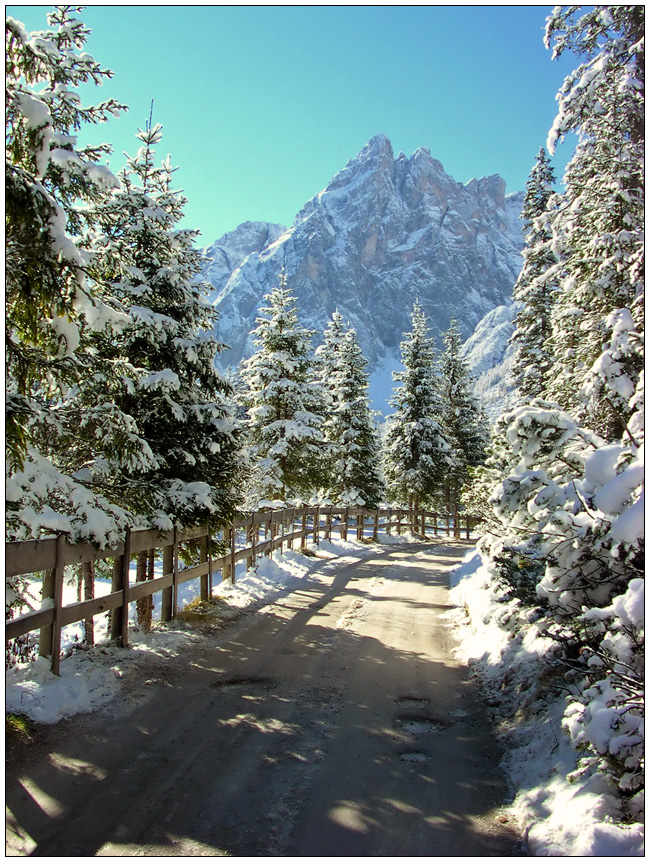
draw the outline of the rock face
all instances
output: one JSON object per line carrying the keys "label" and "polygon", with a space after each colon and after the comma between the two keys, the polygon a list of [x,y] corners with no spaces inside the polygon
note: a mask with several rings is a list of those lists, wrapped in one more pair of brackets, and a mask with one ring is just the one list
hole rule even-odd
{"label": "rock face", "polygon": [[316,331],[314,346],[318,343],[333,311],[337,308],[356,329],[372,370],[378,371],[396,353],[404,332],[410,327],[409,314],[416,298],[420,299],[436,336],[447,328],[452,317],[456,317],[466,338],[489,310],[508,302],[521,265],[520,253],[523,246],[519,217],[524,193],[505,196],[505,182],[497,175],[459,185],[423,147],[408,158],[400,153],[395,159],[389,139],[379,134],[298,213],[291,228],[247,222],[203,251],[208,261],[201,276],[214,287],[213,299],[220,313],[218,336],[230,347],[220,361],[234,365],[254,350],[249,336],[264,295],[277,285],[282,268],[297,297],[300,323]]}

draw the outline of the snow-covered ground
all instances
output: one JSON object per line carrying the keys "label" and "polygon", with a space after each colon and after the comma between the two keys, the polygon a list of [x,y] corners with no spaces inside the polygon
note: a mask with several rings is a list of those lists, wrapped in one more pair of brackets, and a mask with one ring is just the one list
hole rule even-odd
{"label": "snow-covered ground", "polygon": [[[566,705],[564,699],[549,699],[541,707],[539,674],[540,660],[552,642],[538,636],[534,624],[529,627],[522,639],[512,638],[498,622],[507,612],[476,550],[466,553],[461,565],[451,575],[451,598],[457,609],[448,614],[458,639],[458,655],[478,676],[486,699],[495,706],[497,716],[502,722],[506,754],[503,763],[514,797],[511,810],[526,834],[529,854],[536,856],[606,856],[613,857],[643,855],[643,824],[620,825],[615,822],[617,808],[616,800],[602,778],[576,775],[576,753],[561,725]],[[516,710],[510,703],[498,708],[505,691],[511,699],[514,691],[520,693]]]}
{"label": "snow-covered ground", "polygon": [[[576,754],[560,726],[565,704],[557,700],[541,713],[523,698],[516,721],[504,722],[506,756],[503,763],[514,797],[511,810],[527,835],[530,856],[643,856],[643,828],[640,824],[620,827],[609,819],[617,813],[615,799],[598,780],[570,776],[576,766]],[[37,722],[52,723],[73,714],[97,710],[119,693],[120,680],[128,663],[142,658],[147,653],[165,657],[177,655],[200,635],[169,623],[145,634],[132,627],[128,651],[109,645],[105,618],[96,618],[95,649],[74,651],[61,663],[61,677],[51,675],[48,660],[42,658],[6,672],[6,710],[25,714]],[[458,655],[479,675],[487,700],[497,702],[507,673],[511,692],[514,679],[537,679],[536,665],[548,644],[532,632],[521,643],[514,642],[498,623],[498,596],[494,593],[477,552],[471,550],[451,575],[452,601],[456,606],[447,617],[458,639]],[[270,603],[283,591],[298,588],[313,572],[332,569],[373,553],[372,545],[337,539],[319,542],[319,557],[308,557],[293,550],[260,559],[255,570],[246,571],[239,564],[234,587],[229,581],[215,584],[213,594],[224,599],[232,610]],[[198,597],[199,581],[183,584],[179,589],[179,608]],[[81,638],[81,624],[64,628],[64,647],[70,647]],[[382,543],[407,542],[410,536],[379,536]],[[97,582],[96,594],[109,591],[109,583]],[[68,601],[75,601],[75,586],[69,585]]]}

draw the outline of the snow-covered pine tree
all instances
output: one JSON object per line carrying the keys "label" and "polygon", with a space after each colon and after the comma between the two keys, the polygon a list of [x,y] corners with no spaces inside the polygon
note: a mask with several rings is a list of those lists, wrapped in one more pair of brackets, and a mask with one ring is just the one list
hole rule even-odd
{"label": "snow-covered pine tree", "polygon": [[[173,169],[168,158],[156,166],[154,149],[161,141],[162,126],[157,125],[138,132],[139,149],[120,174],[121,189],[96,209],[98,228],[86,239],[93,256],[90,271],[98,289],[118,298],[128,311],[129,320],[115,339],[98,342],[97,351],[107,364],[122,370],[121,376],[112,373],[113,401],[136,421],[138,430],[152,454],[153,464],[132,466],[115,459],[92,460],[87,465],[96,486],[105,483],[124,495],[142,523],[164,529],[208,522],[219,528],[232,517],[239,499],[236,488],[239,471],[239,435],[229,400],[231,388],[215,367],[215,356],[224,348],[213,335],[217,314],[208,300],[206,286],[195,281],[203,262],[194,244],[198,232],[178,227],[186,200],[172,185]],[[80,385],[75,397],[83,404],[94,401],[96,381],[90,378]]]}
{"label": "snow-covered pine tree", "polygon": [[643,449],[630,440],[643,441],[643,432],[638,411],[629,427],[629,438],[610,444],[552,404],[539,400],[533,405],[524,405],[499,420],[500,429],[487,469],[501,468],[500,482],[492,489],[490,512],[479,547],[486,564],[512,600],[504,618],[514,635],[534,625],[534,636],[549,638],[554,648],[546,648],[540,670],[546,676],[545,694],[571,692],[566,711],[566,725],[577,747],[584,751],[581,769],[604,773],[619,791],[628,814],[637,816],[643,760],[643,740],[639,733],[643,719]]}
{"label": "snow-covered pine tree", "polygon": [[400,384],[394,391],[390,404],[396,411],[388,417],[383,446],[383,459],[384,475],[390,498],[398,503],[418,506],[432,504],[441,492],[447,472],[451,464],[451,448],[444,436],[440,424],[441,405],[435,376],[436,354],[423,309],[417,300],[411,316],[412,328],[401,343],[401,360],[405,370],[393,373],[394,380]]}
{"label": "snow-covered pine tree", "polygon": [[521,218],[525,220],[524,235],[525,239],[524,260],[522,269],[513,290],[513,296],[518,305],[512,342],[516,345],[513,361],[513,374],[519,390],[525,400],[543,396],[552,363],[551,338],[551,309],[557,285],[555,279],[548,279],[552,266],[557,262],[552,247],[552,234],[549,224],[549,202],[553,194],[554,172],[545,149],[541,147],[528,181]]}
{"label": "snow-covered pine tree", "polygon": [[[62,408],[71,386],[96,371],[93,343],[95,334],[124,320],[119,307],[109,307],[94,295],[86,277],[87,259],[79,247],[79,237],[91,218],[91,205],[104,198],[119,183],[99,160],[111,149],[106,145],[78,147],[77,132],[86,123],[100,123],[110,115],[118,115],[125,108],[113,99],[84,108],[76,88],[87,81],[99,84],[113,73],[100,67],[83,49],[89,32],[75,16],[77,7],[56,7],[48,19],[50,29],[30,34],[18,20],[6,19],[7,124],[6,209],[7,493],[7,537],[29,538],[57,531],[104,545],[119,539],[129,519],[128,512],[99,495],[76,471],[83,459],[76,456],[84,430],[78,424],[79,417]],[[132,432],[130,418],[109,409],[100,419],[87,413],[81,418],[94,426],[95,440],[120,435],[134,458],[147,458],[146,449]]]}
{"label": "snow-covered pine tree", "polygon": [[257,350],[242,366],[242,377],[248,387],[249,419],[247,429],[251,463],[251,473],[248,492],[249,503],[254,509],[262,499],[286,501],[309,497],[322,483],[320,452],[322,444],[322,389],[313,381],[310,348],[312,333],[299,325],[295,298],[287,285],[286,273],[282,272],[278,286],[267,295],[253,334]]}
{"label": "snow-covered pine tree", "polygon": [[450,476],[462,485],[468,479],[468,469],[484,462],[489,436],[489,424],[472,393],[472,382],[468,364],[461,355],[462,339],[457,320],[452,319],[449,328],[443,335],[444,350],[437,365],[437,377],[440,400],[440,421],[443,434],[452,449],[451,458]]}
{"label": "snow-covered pine tree", "polygon": [[378,433],[369,406],[367,364],[359,345],[355,330],[351,328],[341,335],[342,321],[333,319],[326,334],[326,343],[330,348],[337,332],[337,351],[325,351],[321,354],[330,387],[330,401],[329,414],[324,424],[325,445],[329,445],[328,453],[329,465],[327,496],[336,504],[349,506],[360,505],[375,509],[380,504],[385,492],[380,469],[380,445]]}
{"label": "snow-covered pine tree", "polygon": [[546,45],[553,45],[554,58],[569,49],[584,57],[584,61],[565,81],[558,96],[559,113],[547,140],[550,153],[567,132],[578,132],[580,140],[564,176],[566,191],[550,215],[554,247],[560,259],[561,284],[553,310],[554,367],[547,394],[610,440],[619,437],[628,423],[630,399],[642,368],[644,225],[644,6],[598,6],[586,12],[582,7],[557,7],[547,22]]}
{"label": "snow-covered pine tree", "polygon": [[330,393],[333,388],[332,378],[337,366],[342,342],[346,333],[346,329],[342,314],[336,309],[333,313],[331,319],[323,333],[323,342],[316,348],[314,365],[315,377],[326,393]]}
{"label": "snow-covered pine tree", "polygon": [[[334,407],[333,377],[339,360],[341,347],[346,330],[341,313],[336,308],[323,334],[323,342],[315,349],[312,365],[312,381],[320,394],[314,409],[318,414],[320,418],[324,435],[319,454],[320,464],[320,471],[326,485],[331,475],[331,466],[334,456],[333,443],[325,436],[325,427],[332,414]],[[325,494],[324,500],[330,499],[324,488],[320,490]]]}
{"label": "snow-covered pine tree", "polygon": [[641,297],[642,205],[643,6],[600,6],[584,11],[579,7],[556,7],[547,22],[547,44],[553,43],[556,56],[569,47],[587,59],[565,82],[559,95],[559,113],[548,143],[572,129],[581,136],[565,177],[566,191],[549,212],[557,261],[547,272],[559,284],[552,310],[554,352],[547,392],[561,403],[538,400],[502,417],[489,466],[502,474],[491,496],[492,516],[480,547],[486,564],[514,598],[507,610],[508,625],[522,639],[542,633],[555,645],[545,656],[546,695],[555,677],[557,698],[570,690],[564,724],[581,756],[574,778],[600,774],[617,793],[623,817],[642,817],[643,723],[643,394]]}

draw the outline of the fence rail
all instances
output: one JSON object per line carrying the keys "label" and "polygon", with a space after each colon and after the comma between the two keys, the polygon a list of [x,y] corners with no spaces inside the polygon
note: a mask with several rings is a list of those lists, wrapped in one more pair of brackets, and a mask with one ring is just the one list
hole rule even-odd
{"label": "fence rail", "polygon": [[[200,596],[205,599],[212,595],[213,576],[220,571],[222,579],[235,583],[236,563],[244,560],[247,570],[254,566],[258,557],[272,554],[277,549],[292,548],[297,540],[303,550],[310,534],[315,545],[335,532],[345,540],[352,530],[360,540],[371,527],[375,541],[381,528],[389,534],[393,528],[399,533],[406,527],[423,536],[428,533],[460,536],[464,530],[467,539],[476,520],[465,514],[432,512],[401,508],[370,510],[352,507],[315,506],[254,513],[246,517],[237,518],[218,535],[211,535],[207,526],[186,530],[127,530],[124,541],[111,548],[99,550],[90,543],[71,544],[63,537],[6,543],[6,576],[42,574],[42,607],[6,622],[4,638],[8,641],[39,630],[39,655],[51,657],[52,672],[59,674],[61,629],[72,623],[88,620],[101,613],[111,611],[111,638],[121,646],[128,646],[128,607],[132,603],[162,591],[161,620],[170,622],[177,614],[179,585],[200,578]],[[64,567],[84,564],[113,559],[112,591],[104,596],[68,604],[63,603]],[[141,553],[162,550],[162,576],[131,584],[130,567],[132,557]],[[179,547],[191,541],[198,541],[199,563],[185,568],[179,566]],[[236,543],[243,533],[244,545]],[[215,549],[223,552],[218,556],[212,555]]]}

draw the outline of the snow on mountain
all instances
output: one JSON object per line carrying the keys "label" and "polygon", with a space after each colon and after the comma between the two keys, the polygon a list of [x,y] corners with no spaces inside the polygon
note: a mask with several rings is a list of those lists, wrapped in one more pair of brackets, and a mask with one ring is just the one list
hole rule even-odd
{"label": "snow on mountain", "polygon": [[[209,283],[216,288],[220,286],[225,287],[231,276],[241,265],[249,255],[258,253],[278,239],[286,230],[286,226],[263,222],[253,222],[247,221],[223,236],[213,244],[202,250],[206,259],[206,263],[201,273],[201,279]],[[212,295],[212,300],[218,305],[222,297],[220,293]]]}
{"label": "snow on mountain", "polygon": [[450,177],[425,147],[408,157],[401,153],[395,159],[389,138],[378,134],[330,182],[326,188],[305,204],[289,229],[257,222],[241,225],[204,250],[206,265],[200,277],[213,285],[212,298],[220,313],[217,336],[231,348],[220,357],[223,365],[234,365],[254,350],[250,337],[263,296],[277,285],[282,268],[297,297],[301,323],[315,331],[314,346],[318,344],[333,311],[338,308],[357,331],[362,348],[383,391],[373,394],[377,407],[384,400],[388,365],[394,367],[403,333],[408,330],[413,302],[419,297],[436,336],[448,328],[452,316],[459,321],[464,338],[470,336],[487,311],[508,302],[521,265],[522,238],[519,217],[524,193],[505,195],[505,182],[498,175],[472,180],[463,186]]}
{"label": "snow on mountain", "polygon": [[474,393],[490,420],[494,421],[505,409],[516,407],[518,395],[512,376],[514,349],[509,340],[514,331],[515,323],[516,305],[511,303],[499,306],[487,313],[477,326],[474,332],[462,347],[462,354],[469,364],[471,372],[475,379]]}
{"label": "snow on mountain", "polygon": [[508,341],[514,330],[514,315],[515,309],[513,304],[499,306],[489,312],[481,319],[473,333],[464,343],[462,349],[463,356],[470,365],[474,376],[479,377],[502,362],[508,348]]}

